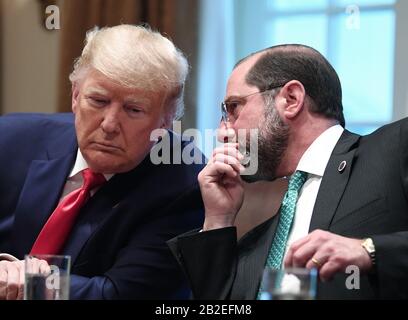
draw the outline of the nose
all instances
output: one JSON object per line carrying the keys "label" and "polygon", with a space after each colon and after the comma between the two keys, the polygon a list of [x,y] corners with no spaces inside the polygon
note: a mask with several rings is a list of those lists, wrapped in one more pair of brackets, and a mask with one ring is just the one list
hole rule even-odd
{"label": "nose", "polygon": [[119,107],[114,105],[109,105],[111,106],[105,108],[103,117],[103,121],[101,123],[101,127],[104,132],[108,134],[117,133],[119,132],[120,128],[120,123],[119,119],[120,115],[120,109]]}

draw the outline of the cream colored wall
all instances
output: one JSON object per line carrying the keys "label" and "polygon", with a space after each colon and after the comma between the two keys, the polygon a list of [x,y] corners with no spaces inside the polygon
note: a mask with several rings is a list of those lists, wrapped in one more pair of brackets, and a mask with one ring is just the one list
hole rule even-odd
{"label": "cream colored wall", "polygon": [[41,24],[40,13],[40,6],[38,0],[0,0],[3,15],[2,56],[2,113],[17,112],[56,112],[57,90],[58,43],[59,34],[58,30],[47,31]]}

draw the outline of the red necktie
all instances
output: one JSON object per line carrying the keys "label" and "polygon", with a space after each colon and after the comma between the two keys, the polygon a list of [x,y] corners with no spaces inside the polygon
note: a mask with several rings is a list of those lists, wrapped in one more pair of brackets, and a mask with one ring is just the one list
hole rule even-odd
{"label": "red necktie", "polygon": [[101,185],[106,181],[102,173],[93,173],[89,168],[82,171],[84,182],[81,188],[77,189],[66,195],[51,215],[42,229],[35,242],[31,250],[30,254],[58,254],[62,248],[82,207],[90,197],[90,191],[95,188]]}

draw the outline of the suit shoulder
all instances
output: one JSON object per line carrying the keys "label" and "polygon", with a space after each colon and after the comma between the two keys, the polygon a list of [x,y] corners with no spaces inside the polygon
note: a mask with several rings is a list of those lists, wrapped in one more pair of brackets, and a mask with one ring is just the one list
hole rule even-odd
{"label": "suit shoulder", "polygon": [[56,126],[57,127],[67,125],[71,125],[74,123],[74,119],[73,114],[69,113],[43,114],[45,113],[10,113],[0,117],[0,124],[1,128],[8,127],[16,129],[23,128],[32,128]]}
{"label": "suit shoulder", "polygon": [[190,170],[194,167],[198,170],[201,170],[205,165],[207,160],[205,156],[201,151],[196,145],[194,138],[187,136],[182,136],[172,131],[168,130],[166,135],[163,136],[159,147],[161,149],[159,153],[160,155],[160,159],[157,159],[158,162],[163,161],[163,163],[172,164],[180,164],[182,168]]}
{"label": "suit shoulder", "polygon": [[360,147],[365,148],[365,150],[371,150],[370,152],[380,153],[382,157],[393,157],[408,145],[408,118],[404,118],[404,119],[382,126],[372,133],[368,135],[362,137],[360,141]]}
{"label": "suit shoulder", "polygon": [[40,122],[41,123],[47,122],[66,123],[74,123],[74,117],[72,113],[54,113],[50,114],[44,113],[10,113],[4,115],[0,117],[0,122],[3,123],[11,122],[18,123],[27,123],[29,120],[31,124]]}
{"label": "suit shoulder", "polygon": [[51,114],[29,113],[14,113],[12,114],[7,114],[0,117],[0,143],[7,143],[8,140],[15,142],[30,143],[34,141],[42,140],[52,136],[57,136],[74,130],[74,119],[72,114]]}
{"label": "suit shoulder", "polygon": [[198,188],[198,184],[197,177],[199,173],[205,165],[206,161],[205,157],[192,141],[170,131],[166,131],[161,134],[157,142],[152,148],[150,152],[136,170],[145,170],[142,168],[149,168],[150,173],[149,178],[151,182],[164,188],[168,187],[175,193],[183,192],[187,188]]}
{"label": "suit shoulder", "polygon": [[380,142],[393,143],[393,142],[398,143],[401,137],[408,135],[408,117],[403,119],[399,120],[383,126],[371,133],[362,137],[362,142],[368,142],[372,141],[374,143]]}
{"label": "suit shoulder", "polygon": [[382,135],[391,134],[397,132],[399,132],[403,127],[406,131],[408,128],[408,118],[403,118],[403,119],[390,123],[379,128],[371,134],[369,135]]}

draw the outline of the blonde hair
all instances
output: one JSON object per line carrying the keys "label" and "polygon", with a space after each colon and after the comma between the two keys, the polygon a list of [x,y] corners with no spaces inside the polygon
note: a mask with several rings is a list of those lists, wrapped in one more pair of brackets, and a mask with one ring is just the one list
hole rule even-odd
{"label": "blonde hair", "polygon": [[124,24],[112,27],[107,27],[100,29],[96,27],[88,31],[86,35],[85,46],[80,57],[76,60],[73,71],[68,78],[74,83],[82,79],[89,68],[94,68],[112,80],[126,87],[155,92],[163,90],[167,93],[165,102],[169,105],[169,117],[173,119],[181,117],[184,110],[183,95],[184,85],[188,72],[188,63],[182,52],[176,48],[170,40],[147,27]]}

